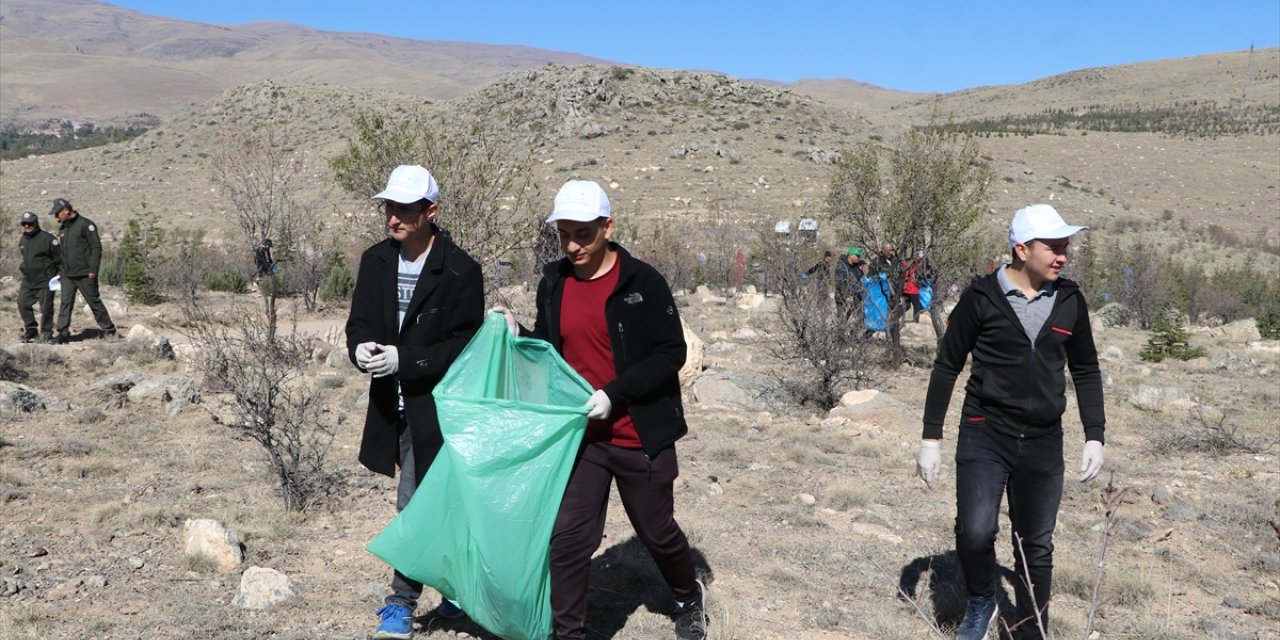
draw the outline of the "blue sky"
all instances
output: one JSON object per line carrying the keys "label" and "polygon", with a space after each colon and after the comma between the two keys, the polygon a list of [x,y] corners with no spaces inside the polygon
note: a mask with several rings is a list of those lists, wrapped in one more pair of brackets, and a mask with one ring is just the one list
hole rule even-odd
{"label": "blue sky", "polygon": [[906,91],[949,91],[982,85],[1018,83],[1077,69],[1247,49],[1251,42],[1260,48],[1280,46],[1280,0],[1081,0],[1066,2],[835,0],[743,1],[651,0],[647,2],[543,0],[360,1],[272,0],[123,0],[110,3],[151,14],[224,25],[270,20],[291,22],[325,30],[368,32],[416,39],[523,45],[582,54],[642,66],[719,71],[741,77],[780,80],[842,77]]}

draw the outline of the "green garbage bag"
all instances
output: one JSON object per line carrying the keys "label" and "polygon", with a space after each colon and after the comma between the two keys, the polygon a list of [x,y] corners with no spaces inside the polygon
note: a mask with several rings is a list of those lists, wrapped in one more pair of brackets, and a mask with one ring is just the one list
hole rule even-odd
{"label": "green garbage bag", "polygon": [[444,444],[408,505],[366,548],[403,574],[432,587],[463,608],[474,622],[508,640],[546,640],[551,634],[549,543],[556,516],[587,422],[585,404],[594,390],[543,340],[510,336],[499,313],[491,314],[434,390]]}

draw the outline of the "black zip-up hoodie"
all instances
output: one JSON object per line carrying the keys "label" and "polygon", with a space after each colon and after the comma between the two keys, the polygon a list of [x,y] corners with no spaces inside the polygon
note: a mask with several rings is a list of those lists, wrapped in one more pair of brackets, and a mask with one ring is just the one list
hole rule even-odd
{"label": "black zip-up hoodie", "polygon": [[[626,404],[646,454],[652,458],[687,433],[678,374],[685,361],[687,348],[680,319],[668,284],[663,276],[650,265],[632,257],[625,249],[611,242],[610,247],[618,253],[619,283],[606,300],[605,313],[617,378],[602,388],[613,405]],[[558,352],[562,352],[560,321],[565,278],[572,277],[572,263],[566,258],[545,265],[536,295],[537,313],[534,330],[521,333],[549,341]]]}
{"label": "black zip-up hoodie", "polygon": [[1104,442],[1105,418],[1101,378],[1086,302],[1075,281],[1058,279],[1052,309],[1032,346],[994,272],[976,281],[961,297],[951,315],[933,367],[925,403],[923,438],[941,439],[943,424],[955,381],[969,354],[973,358],[960,422],[966,427],[990,428],[1013,437],[1028,438],[1061,433],[1061,417],[1066,407],[1064,366],[1070,368],[1086,439]]}

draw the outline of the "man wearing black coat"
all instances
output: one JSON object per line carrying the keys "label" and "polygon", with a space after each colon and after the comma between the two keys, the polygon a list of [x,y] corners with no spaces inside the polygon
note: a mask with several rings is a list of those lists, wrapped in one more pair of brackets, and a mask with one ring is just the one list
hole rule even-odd
{"label": "man wearing black coat", "polygon": [[[382,202],[389,238],[370,247],[362,256],[346,329],[348,356],[361,371],[371,374],[368,410],[358,459],[369,470],[393,477],[400,466],[396,508],[403,510],[443,444],[432,391],[483,321],[483,279],[480,265],[436,227],[438,186],[429,172],[419,165],[401,165],[392,172],[386,189],[372,198]],[[391,584],[392,592],[378,612],[381,622],[373,638],[409,638],[412,633],[412,616],[423,586],[396,571]],[[438,611],[447,618],[462,614],[457,608],[444,602]]]}
{"label": "man wearing black coat", "polygon": [[[60,260],[59,242],[57,238],[40,227],[37,214],[27,211],[20,218],[22,233],[19,240],[22,282],[18,296],[19,313],[24,325],[21,342],[33,342],[38,336],[45,342],[52,341],[54,292],[49,288],[49,282],[58,272]],[[34,312],[34,306],[38,301],[42,310],[38,326]]]}

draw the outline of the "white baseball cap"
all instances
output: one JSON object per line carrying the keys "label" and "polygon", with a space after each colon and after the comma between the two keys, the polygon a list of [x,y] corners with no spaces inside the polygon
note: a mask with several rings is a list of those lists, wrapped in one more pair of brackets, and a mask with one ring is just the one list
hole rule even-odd
{"label": "white baseball cap", "polygon": [[1009,232],[1009,242],[1011,247],[1020,244],[1024,244],[1035,239],[1059,239],[1068,237],[1090,227],[1068,225],[1052,206],[1045,204],[1034,204],[1017,211],[1010,225]]}
{"label": "white baseball cap", "polygon": [[560,220],[567,220],[581,222],[590,222],[602,217],[607,218],[611,217],[611,207],[606,193],[595,181],[571,180],[564,184],[555,197],[553,211],[545,222],[550,223]]}
{"label": "white baseball cap", "polygon": [[389,200],[404,204],[410,204],[423,199],[435,203],[438,196],[438,186],[434,178],[427,169],[418,165],[400,165],[392,171],[385,189],[370,199],[375,200]]}

